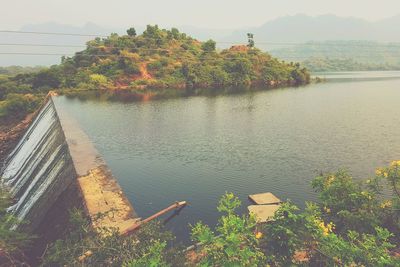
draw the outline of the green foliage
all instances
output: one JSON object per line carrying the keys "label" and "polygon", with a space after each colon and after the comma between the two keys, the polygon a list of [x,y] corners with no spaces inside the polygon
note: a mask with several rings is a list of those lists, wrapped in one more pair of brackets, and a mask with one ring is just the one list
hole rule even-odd
{"label": "green foliage", "polygon": [[27,114],[34,111],[40,104],[41,98],[30,94],[23,95],[21,94],[8,94],[4,101],[0,101],[0,118],[21,118]]}
{"label": "green foliage", "polygon": [[240,216],[235,213],[235,209],[240,206],[240,201],[232,193],[228,193],[220,199],[218,210],[225,214],[220,218],[216,229],[217,235],[207,226],[200,222],[192,227],[192,237],[193,241],[202,243],[199,254],[205,256],[201,257],[199,265],[204,266],[257,266],[262,264],[265,260],[265,256],[258,247],[258,241],[254,233],[256,224],[253,217]]}
{"label": "green foliage", "polygon": [[[399,248],[398,205],[399,199],[398,191],[400,172],[400,161],[394,161],[388,167],[378,169],[374,178],[367,180],[366,184],[356,183],[347,172],[342,171],[332,174],[321,175],[315,178],[312,184],[319,195],[319,203],[306,203],[306,208],[302,211],[290,202],[283,203],[270,222],[262,226],[256,224],[255,217],[246,215],[240,216],[236,212],[242,203],[231,193],[227,193],[220,199],[217,209],[223,214],[214,230],[199,221],[192,227],[191,238],[198,244],[194,258],[185,258],[184,252],[168,245],[171,236],[163,231],[156,225],[150,225],[140,230],[134,237],[120,237],[115,229],[102,229],[98,232],[92,229],[89,221],[78,212],[72,213],[73,226],[65,240],[59,240],[49,248],[45,256],[44,266],[63,265],[103,266],[212,266],[295,266],[400,266],[400,258],[395,256],[393,250]],[[393,191],[392,199],[387,200],[381,194],[383,180]]]}
{"label": "green foliage", "polygon": [[306,60],[302,61],[302,64],[308,69],[313,72],[343,71],[375,71],[396,70],[400,70],[400,64],[388,63],[383,63],[379,64],[375,63],[368,63],[357,61],[351,58],[327,58],[313,57]]}
{"label": "green foliage", "polygon": [[122,266],[127,267],[142,267],[146,266],[151,267],[166,266],[170,266],[170,265],[166,263],[163,257],[163,254],[165,250],[166,246],[166,242],[155,241],[154,244],[153,244],[146,248],[147,252],[143,254],[142,258],[132,260],[128,262],[127,262]]}
{"label": "green foliage", "polygon": [[389,238],[394,235],[387,230],[376,226],[375,234],[361,234],[355,231],[349,231],[344,238],[338,236],[332,233],[319,243],[319,249],[324,255],[324,262],[328,265],[361,266],[379,266],[384,267],[395,266],[399,266],[400,262],[400,259],[392,256],[387,252],[397,246],[389,242]]}
{"label": "green foliage", "polygon": [[37,90],[48,92],[47,91],[56,89],[60,86],[62,81],[60,75],[58,71],[58,68],[54,67],[53,68],[45,69],[34,75],[32,83],[32,88],[33,88]]}
{"label": "green foliage", "polygon": [[315,179],[312,184],[313,188],[319,193],[319,197],[324,208],[330,211],[327,215],[336,225],[338,231],[356,230],[364,232],[369,232],[373,231],[375,227],[379,225],[380,218],[378,207],[379,207],[377,197],[375,193],[363,187],[359,184],[353,181],[352,177],[345,171],[340,171],[334,174],[329,174],[320,176]]}
{"label": "green foliage", "polygon": [[400,70],[400,45],[393,43],[386,44],[377,42],[359,40],[361,41],[329,41],[317,42],[313,41],[304,44],[294,45],[270,51],[274,56],[286,59],[298,58],[303,60],[302,64],[312,71],[358,71],[381,70]]}
{"label": "green foliage", "polygon": [[132,27],[128,29],[127,32],[128,36],[136,37],[135,36],[137,35],[136,31],[134,27]]}
{"label": "green foliage", "polygon": [[33,73],[35,73],[43,69],[45,69],[45,67],[39,66],[32,67],[26,66],[28,67],[18,66],[9,66],[7,67],[0,67],[0,75],[13,76],[20,74]]}
{"label": "green foliage", "polygon": [[[301,212],[294,206],[286,202],[275,214],[273,221],[266,225],[264,229],[264,238],[261,243],[270,264],[281,266],[296,264],[303,264],[314,266],[400,266],[400,258],[392,255],[391,250],[399,247],[399,210],[395,203],[400,200],[397,192],[400,174],[399,169],[400,161],[394,161],[389,167],[377,169],[377,176],[367,181],[365,187],[360,183],[356,183],[347,172],[342,171],[332,174],[321,175],[315,178],[312,185],[319,194],[319,204],[308,203],[305,211]],[[380,193],[383,186],[379,184],[382,179],[393,189],[392,199],[388,200]],[[303,252],[303,256],[299,260],[298,252]]]}
{"label": "green foliage", "polygon": [[299,210],[297,207],[289,203],[284,203],[276,213],[272,222],[266,225],[264,229],[265,237],[263,240],[263,247],[267,253],[269,262],[279,262],[285,265],[290,263],[291,265],[294,254],[302,245],[301,231],[304,226],[304,216],[295,213]]}
{"label": "green foliage", "polygon": [[108,84],[108,80],[106,76],[99,74],[92,74],[88,77],[90,77],[90,84],[94,86],[94,88],[98,89],[105,88],[106,88]]}
{"label": "green foliage", "polygon": [[11,93],[26,94],[30,93],[35,94],[46,93],[50,90],[76,90],[76,94],[85,90],[99,90],[113,92],[124,90],[134,96],[145,95],[151,92],[152,97],[162,97],[199,94],[205,91],[211,91],[215,93],[225,93],[228,88],[235,87],[235,91],[244,90],[251,86],[261,89],[278,86],[308,84],[309,80],[309,74],[307,70],[296,65],[279,61],[255,48],[244,45],[231,47],[220,52],[216,52],[216,42],[212,40],[200,42],[174,28],[170,30],[162,29],[155,25],[148,25],[142,35],[137,35],[135,28],[127,29],[127,35],[112,34],[106,38],[96,38],[88,42],[85,50],[78,52],[72,57],[62,57],[62,64],[41,69],[36,72],[24,71],[15,71],[11,73],[22,73],[15,76],[0,76],[0,101],[5,99],[7,95]]}
{"label": "green foliage", "polygon": [[4,188],[0,187],[0,266],[7,266],[19,264],[23,264],[24,256],[23,250],[27,248],[31,243],[31,242],[34,237],[23,232],[19,231],[13,230],[15,226],[21,223],[20,221],[11,214],[6,211],[7,208],[11,206],[12,202],[7,192]]}
{"label": "green foliage", "polygon": [[254,38],[254,34],[250,33],[247,33],[248,41],[248,47],[253,48],[255,45]]}
{"label": "green foliage", "polygon": [[205,52],[212,52],[216,50],[216,42],[212,40],[209,40],[205,42],[201,45],[202,50]]}
{"label": "green foliage", "polygon": [[139,230],[133,235],[126,237],[121,237],[116,229],[104,228],[95,230],[88,219],[83,214],[80,210],[73,210],[71,213],[70,226],[66,233],[66,237],[57,241],[49,247],[44,257],[43,266],[74,266],[78,265],[83,266],[166,266],[167,261],[176,264],[182,259],[181,253],[176,249],[167,248],[166,244],[173,239],[172,235],[168,232],[162,231],[160,224],[154,223],[148,224]]}

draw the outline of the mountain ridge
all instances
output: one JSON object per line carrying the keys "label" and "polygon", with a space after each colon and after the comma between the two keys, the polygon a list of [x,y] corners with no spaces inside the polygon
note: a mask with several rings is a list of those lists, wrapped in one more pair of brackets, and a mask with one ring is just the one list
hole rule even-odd
{"label": "mountain ridge", "polygon": [[[209,29],[193,26],[179,26],[183,31],[204,41],[210,38],[216,40],[218,48],[226,48],[235,43],[247,43],[247,32],[254,33],[256,45],[266,51],[282,48],[280,44],[262,44],[262,42],[273,42],[277,43],[288,42],[301,43],[311,41],[344,40],[357,40],[387,42],[400,42],[400,14],[376,21],[369,21],[361,18],[349,17],[341,17],[330,14],[311,16],[303,14],[281,17],[268,21],[260,26],[238,29]],[[126,31],[122,28],[108,28],[89,22],[81,26],[77,26],[53,22],[26,25],[20,28],[23,31],[50,32],[108,35],[112,32],[122,34]],[[33,35],[29,34],[11,34],[1,33],[0,37],[4,43],[25,43],[71,45],[84,45],[92,38],[81,36]],[[0,65],[4,66],[15,65],[33,66],[38,65],[50,65],[60,63],[61,56],[39,56],[1,55]],[[13,53],[26,52],[37,53],[74,54],[80,48],[25,47],[1,46],[0,53]],[[134,25],[138,32],[143,31],[146,26]]]}

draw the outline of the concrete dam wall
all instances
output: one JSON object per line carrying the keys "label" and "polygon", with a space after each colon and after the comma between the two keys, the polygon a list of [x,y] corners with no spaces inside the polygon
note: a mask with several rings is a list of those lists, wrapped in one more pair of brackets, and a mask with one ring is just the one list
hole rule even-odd
{"label": "concrete dam wall", "polygon": [[[72,185],[77,187],[82,200],[82,204],[87,214],[91,218],[94,227],[114,227],[119,228],[121,232],[138,221],[137,215],[104,161],[89,139],[72,118],[57,105],[57,96],[51,96],[41,110],[15,148],[6,159],[0,171],[1,183],[9,189],[14,203],[9,209],[14,215],[25,222],[22,226],[28,230],[34,232],[38,226],[46,222],[46,215],[63,193]],[[99,213],[105,216],[98,217]]]}

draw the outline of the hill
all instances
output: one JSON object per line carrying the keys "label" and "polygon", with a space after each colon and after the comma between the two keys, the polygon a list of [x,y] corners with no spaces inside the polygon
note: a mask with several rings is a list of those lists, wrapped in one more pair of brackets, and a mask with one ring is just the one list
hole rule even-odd
{"label": "hill", "polygon": [[[308,83],[310,79],[308,71],[299,64],[285,63],[258,49],[246,45],[236,46],[218,52],[214,41],[201,42],[175,29],[167,30],[154,26],[149,25],[141,35],[136,35],[136,31],[132,28],[127,31],[127,35],[112,34],[105,38],[97,38],[88,42],[85,50],[78,52],[72,57],[62,57],[62,63],[35,73],[20,74],[13,77],[3,77],[0,81],[0,100],[6,101],[12,94],[36,94],[45,93],[51,90],[67,91],[74,94],[89,90],[108,93],[114,96],[120,96],[131,99],[144,99],[165,97],[194,95],[206,92],[219,93],[228,92],[231,87],[235,91],[251,87],[265,88],[288,85],[299,85]],[[5,104],[0,102],[3,110],[2,114],[8,114],[4,110],[8,109]]]}
{"label": "hill", "polygon": [[331,41],[317,42],[313,41],[302,44],[289,45],[284,48],[276,49],[269,52],[273,55],[288,60],[297,60],[303,62],[306,66],[311,67],[312,72],[316,70],[313,66],[321,65],[329,71],[374,70],[395,70],[400,68],[400,43],[382,43],[370,41]]}
{"label": "hill", "polygon": [[[380,42],[400,42],[400,15],[373,22],[353,17],[340,17],[333,15],[310,16],[299,14],[298,15],[281,17],[267,22],[260,26],[241,29],[232,29],[220,30],[186,26],[178,26],[185,32],[202,40],[215,39],[219,48],[228,48],[233,43],[243,43],[247,41],[246,36],[248,32],[254,33],[257,47],[264,51],[271,51],[285,47],[279,43],[292,42],[290,43],[319,42],[340,40],[347,41],[352,40]],[[4,43],[25,43],[66,45],[79,47],[32,47],[4,46],[0,47],[0,52],[23,52],[63,54],[71,55],[80,50],[91,37],[85,36],[50,35],[14,34],[0,33],[0,37]],[[90,23],[80,26],[74,26],[50,22],[40,24],[24,25],[20,31],[50,32],[106,35],[111,32],[121,34],[125,32],[122,28],[109,28]],[[0,55],[0,64],[4,66],[13,65],[48,65],[60,63],[59,56],[44,55],[38,56]],[[147,27],[138,26],[137,30],[141,32]]]}
{"label": "hill", "polygon": [[302,61],[302,65],[312,72],[323,72],[330,71],[328,72],[343,71],[381,71],[396,70],[400,70],[400,65],[392,65],[385,63],[378,64],[370,63],[362,63],[354,60],[350,58],[334,58],[315,57]]}

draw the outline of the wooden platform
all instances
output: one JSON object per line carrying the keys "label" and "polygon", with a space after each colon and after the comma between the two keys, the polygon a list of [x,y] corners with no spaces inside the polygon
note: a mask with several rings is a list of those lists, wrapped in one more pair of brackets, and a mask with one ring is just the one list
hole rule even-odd
{"label": "wooden platform", "polygon": [[278,204],[282,202],[281,200],[271,193],[267,192],[269,193],[264,193],[249,195],[249,197],[255,204],[260,205],[267,205]]}
{"label": "wooden platform", "polygon": [[254,205],[248,206],[248,209],[250,214],[254,214],[258,223],[264,223],[270,221],[274,215],[277,210],[279,209],[280,205],[278,204],[274,204],[270,205]]}

